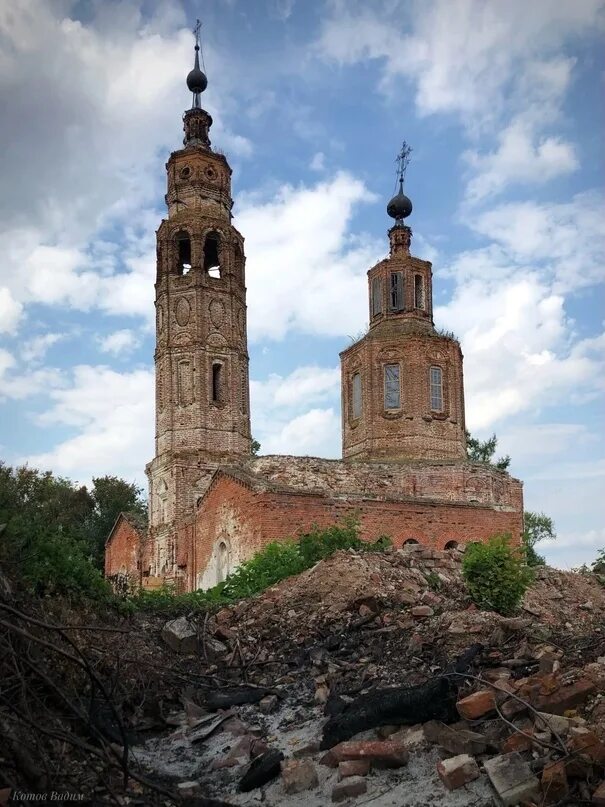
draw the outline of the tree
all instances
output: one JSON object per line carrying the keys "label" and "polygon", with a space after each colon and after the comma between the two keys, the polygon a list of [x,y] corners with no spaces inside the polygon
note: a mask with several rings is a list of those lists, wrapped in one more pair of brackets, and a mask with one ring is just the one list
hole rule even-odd
{"label": "tree", "polygon": [[507,470],[511,460],[509,454],[494,461],[494,456],[497,446],[497,438],[494,433],[488,440],[482,441],[475,438],[466,430],[467,452],[468,458],[473,461],[491,465],[500,470]]}
{"label": "tree", "polygon": [[85,532],[92,554],[94,561],[99,568],[103,567],[105,543],[114,524],[120,512],[128,512],[145,530],[147,523],[147,504],[142,495],[142,490],[136,485],[114,476],[106,476],[93,479],[93,486],[90,494],[92,502],[92,507],[84,526]]}
{"label": "tree", "polygon": [[527,564],[531,566],[544,565],[545,561],[543,557],[536,552],[535,545],[539,542],[546,539],[550,540],[554,540],[556,536],[553,520],[549,517],[542,513],[537,513],[530,511],[524,511],[524,522],[523,543],[525,548]]}
{"label": "tree", "polygon": [[251,453],[253,456],[257,456],[260,450],[261,446],[260,442],[253,438],[251,444]]}

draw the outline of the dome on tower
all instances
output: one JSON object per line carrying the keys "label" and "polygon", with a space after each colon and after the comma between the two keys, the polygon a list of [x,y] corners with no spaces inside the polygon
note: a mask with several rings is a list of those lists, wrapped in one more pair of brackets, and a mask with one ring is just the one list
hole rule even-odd
{"label": "dome on tower", "polygon": [[199,49],[196,45],[196,53],[195,66],[189,73],[186,80],[188,88],[192,93],[197,94],[202,92],[206,89],[208,82],[205,73],[200,69],[197,52]]}
{"label": "dome on tower", "polygon": [[400,188],[399,192],[390,200],[387,206],[387,214],[394,219],[399,220],[406,218],[411,214],[413,208],[411,200],[403,192],[401,188]]}

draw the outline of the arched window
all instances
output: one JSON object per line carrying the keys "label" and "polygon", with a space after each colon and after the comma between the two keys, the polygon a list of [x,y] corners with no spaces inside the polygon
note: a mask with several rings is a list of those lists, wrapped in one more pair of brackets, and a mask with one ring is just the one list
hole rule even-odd
{"label": "arched window", "polygon": [[216,278],[221,278],[221,271],[219,255],[220,249],[220,237],[217,232],[212,232],[207,235],[204,243],[203,266],[204,270],[208,272],[209,276]]}
{"label": "arched window", "polygon": [[445,544],[444,549],[448,550],[457,549],[459,545],[457,541],[455,540],[450,540]]}
{"label": "arched window", "polygon": [[401,405],[400,382],[400,364],[388,364],[384,366],[384,407],[386,410],[399,409]]}
{"label": "arched window", "polygon": [[376,277],[372,279],[371,288],[371,304],[372,316],[376,316],[382,313],[382,281],[380,277]]}
{"label": "arched window", "polygon": [[222,385],[223,387],[222,373],[223,367],[221,363],[213,361],[211,375],[211,398],[213,403],[220,403],[222,400]]}
{"label": "arched window", "polygon": [[176,269],[179,274],[186,274],[191,268],[191,242],[189,234],[183,230],[177,233],[175,237],[177,248],[177,265]]}
{"label": "arched window", "polygon": [[353,420],[361,417],[362,409],[362,392],[361,377],[360,373],[355,373],[352,378],[351,391],[351,412]]}
{"label": "arched window", "polygon": [[409,538],[403,542],[403,546],[407,546],[418,545],[419,541],[415,539],[411,538]]}
{"label": "arched window", "polygon": [[389,307],[390,311],[399,311],[403,310],[403,276],[402,272],[390,272],[390,284]]}
{"label": "arched window", "polygon": [[416,274],[414,278],[414,304],[415,308],[425,310],[425,299],[424,280],[422,275]]}
{"label": "arched window", "polygon": [[443,372],[441,367],[434,366],[430,368],[430,407],[432,411],[439,412],[443,412]]}
{"label": "arched window", "polygon": [[217,580],[217,584],[223,582],[227,577],[229,573],[229,565],[228,548],[225,542],[221,541],[217,548],[217,567],[216,565],[217,572],[216,576]]}

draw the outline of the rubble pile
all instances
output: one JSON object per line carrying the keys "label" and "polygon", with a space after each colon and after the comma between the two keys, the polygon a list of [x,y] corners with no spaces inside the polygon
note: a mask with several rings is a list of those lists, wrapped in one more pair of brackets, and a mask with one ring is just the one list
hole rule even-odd
{"label": "rubble pile", "polygon": [[152,738],[136,750],[140,764],[185,788],[187,793],[204,793],[234,804],[286,805],[312,807],[332,803],[385,805],[514,805],[605,804],[605,590],[595,578],[541,567],[519,613],[510,618],[478,610],[468,600],[461,573],[461,555],[457,550],[438,551],[416,546],[398,552],[339,552],[299,576],[284,581],[257,597],[222,610],[202,622],[184,618],[163,627],[164,640],[182,642],[184,665],[191,651],[212,683],[187,690],[172,721],[178,726],[171,735]]}

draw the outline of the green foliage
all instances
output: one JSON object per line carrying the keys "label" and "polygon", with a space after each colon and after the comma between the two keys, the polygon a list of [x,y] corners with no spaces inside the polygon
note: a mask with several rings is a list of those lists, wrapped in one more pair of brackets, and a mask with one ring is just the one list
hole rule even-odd
{"label": "green foliage", "polygon": [[251,454],[254,456],[258,456],[259,452],[261,448],[261,443],[257,440],[253,438],[251,442]]}
{"label": "green foliage", "polygon": [[114,476],[93,478],[93,486],[89,495],[92,503],[91,509],[84,523],[84,533],[90,547],[92,558],[99,569],[103,569],[105,543],[119,513],[125,512],[145,530],[147,525],[147,505],[142,496],[142,491],[136,484],[127,482]]}
{"label": "green foliage", "polygon": [[510,536],[501,535],[490,538],[487,543],[473,543],[467,547],[463,561],[463,575],[472,598],[476,605],[487,610],[493,610],[504,615],[511,615],[519,605],[525,592],[533,578],[532,572],[524,563],[523,552],[510,546]]}
{"label": "green foliage", "polygon": [[605,548],[598,550],[597,557],[591,566],[591,569],[594,574],[601,575],[605,575]]}
{"label": "green foliage", "polygon": [[498,459],[494,460],[494,456],[497,448],[497,438],[494,433],[487,441],[481,441],[475,438],[466,430],[467,452],[468,458],[472,461],[491,465],[500,470],[507,470],[510,464],[511,458],[507,455]]}
{"label": "green foliage", "polygon": [[529,511],[524,511],[524,521],[523,544],[525,549],[527,565],[532,566],[544,565],[544,558],[535,551],[535,545],[539,542],[546,539],[555,540],[556,536],[553,520],[549,517],[542,513],[537,513]]}
{"label": "green foliage", "polygon": [[347,518],[341,523],[322,530],[315,528],[298,539],[270,543],[248,561],[243,563],[223,582],[209,590],[176,595],[168,588],[137,593],[130,601],[133,607],[165,613],[181,612],[186,609],[195,610],[224,605],[255,595],[286,578],[300,573],[338,550],[355,549],[361,551],[383,551],[393,545],[388,537],[382,536],[372,543],[362,541],[359,537],[359,524],[354,518]]}
{"label": "green foliage", "polygon": [[94,500],[85,487],[74,486],[70,481],[26,467],[12,468],[0,463],[0,523],[6,525],[0,546],[0,562],[7,565],[13,574],[30,590],[38,594],[61,594],[94,597],[109,595],[109,587],[99,571],[92,562],[90,547],[85,526],[94,508]]}
{"label": "green foliage", "polygon": [[442,588],[443,584],[437,573],[432,570],[424,575],[428,586],[431,590],[435,592],[439,592]]}

